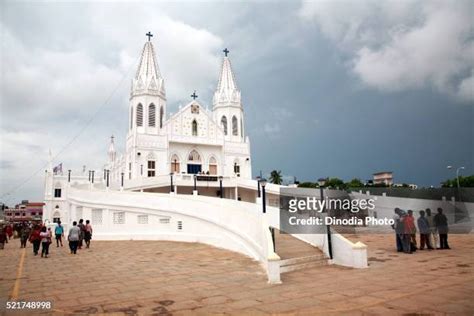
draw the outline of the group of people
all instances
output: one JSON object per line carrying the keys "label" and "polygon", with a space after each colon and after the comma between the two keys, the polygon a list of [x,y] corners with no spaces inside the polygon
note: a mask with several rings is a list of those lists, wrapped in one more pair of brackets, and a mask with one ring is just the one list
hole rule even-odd
{"label": "group of people", "polygon": [[[40,252],[40,246],[41,248],[41,257],[48,258],[49,254],[49,248],[53,240],[53,233],[51,228],[41,223],[39,224],[28,223],[24,222],[19,230],[18,235],[20,239],[20,248],[26,248],[27,242],[28,240],[33,246],[33,252],[36,257]],[[93,230],[89,220],[84,221],[83,219],[80,219],[78,224],[75,220],[72,227],[69,230],[67,239],[68,241],[71,254],[76,254],[78,249],[82,249],[85,241],[85,247],[89,249]],[[10,240],[13,234],[9,228],[12,225],[0,225],[0,249],[4,249],[4,245]],[[55,237],[57,247],[63,247],[64,229],[60,221],[58,222],[54,229],[54,239]]]}
{"label": "group of people", "polygon": [[[415,220],[412,210],[404,211],[398,208],[395,208],[394,223],[391,227],[395,230],[396,238],[396,247],[398,252],[402,252],[410,254],[417,250],[422,250],[426,247],[428,250],[441,249],[450,249],[448,242],[448,220],[441,207],[437,209],[437,214],[432,217],[431,210],[432,209],[420,210],[418,219]],[[417,233],[417,226],[420,237],[420,244],[418,248],[417,244],[416,235]]]}

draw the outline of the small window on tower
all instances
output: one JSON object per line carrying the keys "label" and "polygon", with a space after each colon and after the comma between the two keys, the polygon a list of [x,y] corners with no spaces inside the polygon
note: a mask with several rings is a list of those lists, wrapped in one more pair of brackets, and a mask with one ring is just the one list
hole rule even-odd
{"label": "small window on tower", "polygon": [[238,136],[238,124],[236,116],[233,116],[232,119],[232,133],[234,136]]}
{"label": "small window on tower", "polygon": [[156,108],[154,104],[150,104],[149,107],[149,111],[148,126],[151,127],[155,127],[156,125]]}
{"label": "small window on tower", "polygon": [[226,116],[223,116],[221,120],[221,124],[224,131],[224,135],[227,135],[228,132],[227,127],[227,120]]}
{"label": "small window on tower", "polygon": [[153,160],[149,160],[148,163],[148,177],[155,177],[155,161]]}
{"label": "small window on tower", "polygon": [[56,188],[55,190],[54,188],[54,197],[56,198],[60,198],[61,196],[61,189]]}
{"label": "small window on tower", "polygon": [[160,108],[160,128],[164,127],[163,126],[164,112],[162,105]]}
{"label": "small window on tower", "polygon": [[140,127],[143,126],[143,108],[142,104],[138,104],[136,112],[136,125]]}

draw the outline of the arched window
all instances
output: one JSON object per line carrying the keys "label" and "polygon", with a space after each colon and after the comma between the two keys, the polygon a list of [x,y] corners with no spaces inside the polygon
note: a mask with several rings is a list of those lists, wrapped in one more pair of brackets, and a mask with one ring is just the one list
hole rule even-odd
{"label": "arched window", "polygon": [[195,150],[192,150],[189,155],[188,157],[188,161],[198,163],[202,160],[201,159],[199,153]]}
{"label": "arched window", "polygon": [[138,104],[136,111],[136,123],[137,127],[143,126],[143,108],[142,104]]}
{"label": "arched window", "polygon": [[192,134],[193,136],[197,136],[198,134],[198,125],[196,120],[193,120],[192,125]]}
{"label": "arched window", "polygon": [[235,136],[239,135],[238,134],[238,124],[236,116],[233,116],[232,119],[232,134]]}
{"label": "arched window", "polygon": [[212,156],[209,160],[209,174],[212,175],[217,175],[217,162],[216,158]]}
{"label": "arched window", "polygon": [[133,127],[133,105],[130,110],[130,129],[134,128]]}
{"label": "arched window", "polygon": [[160,108],[160,128],[164,127],[163,126],[164,112],[162,105]]}
{"label": "arched window", "polygon": [[174,173],[179,173],[180,171],[180,161],[179,157],[175,154],[171,157],[171,172]]}
{"label": "arched window", "polygon": [[222,116],[221,123],[222,127],[224,131],[224,135],[227,135],[228,131],[227,133],[227,120],[226,116]]}
{"label": "arched window", "polygon": [[151,127],[155,127],[156,125],[156,108],[154,104],[153,103],[149,105],[148,114],[148,126]]}

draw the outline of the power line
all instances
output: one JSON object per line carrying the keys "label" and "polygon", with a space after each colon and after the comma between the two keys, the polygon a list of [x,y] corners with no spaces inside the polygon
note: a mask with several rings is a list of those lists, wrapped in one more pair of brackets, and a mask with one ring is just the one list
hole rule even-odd
{"label": "power line", "polygon": [[[57,154],[52,157],[53,160],[58,158],[69,146],[75,142],[78,138],[86,129],[93,121],[104,106],[108,104],[119,88],[128,76],[132,68],[137,65],[139,58],[137,58],[136,62],[131,64],[129,68],[124,74],[118,83],[106,99],[96,110],[93,114],[85,123],[81,129],[61,148]],[[16,191],[36,176],[39,172],[43,170],[48,166],[49,162],[39,168],[28,177],[19,184],[6,193],[2,194],[1,198],[3,199]],[[3,202],[7,202],[11,199],[9,198]]]}

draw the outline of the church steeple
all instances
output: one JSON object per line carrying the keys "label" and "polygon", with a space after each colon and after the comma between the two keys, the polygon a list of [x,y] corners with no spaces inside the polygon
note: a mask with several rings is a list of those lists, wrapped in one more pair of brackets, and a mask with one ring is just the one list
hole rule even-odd
{"label": "church steeple", "polygon": [[142,52],[138,69],[132,82],[131,96],[143,94],[160,95],[164,97],[165,95],[164,81],[161,75],[156,58],[154,47],[150,39],[153,35],[149,32],[147,35],[149,39],[145,44]]}
{"label": "church steeple", "polygon": [[214,108],[221,106],[225,106],[234,104],[240,104],[241,100],[241,94],[238,89],[234,74],[232,69],[230,60],[228,56],[229,51],[226,47],[223,51],[225,54],[222,65],[221,71],[217,88],[214,94],[213,102]]}
{"label": "church steeple", "polygon": [[116,152],[114,142],[114,137],[112,134],[108,152],[109,161],[112,163],[115,161],[116,157]]}

